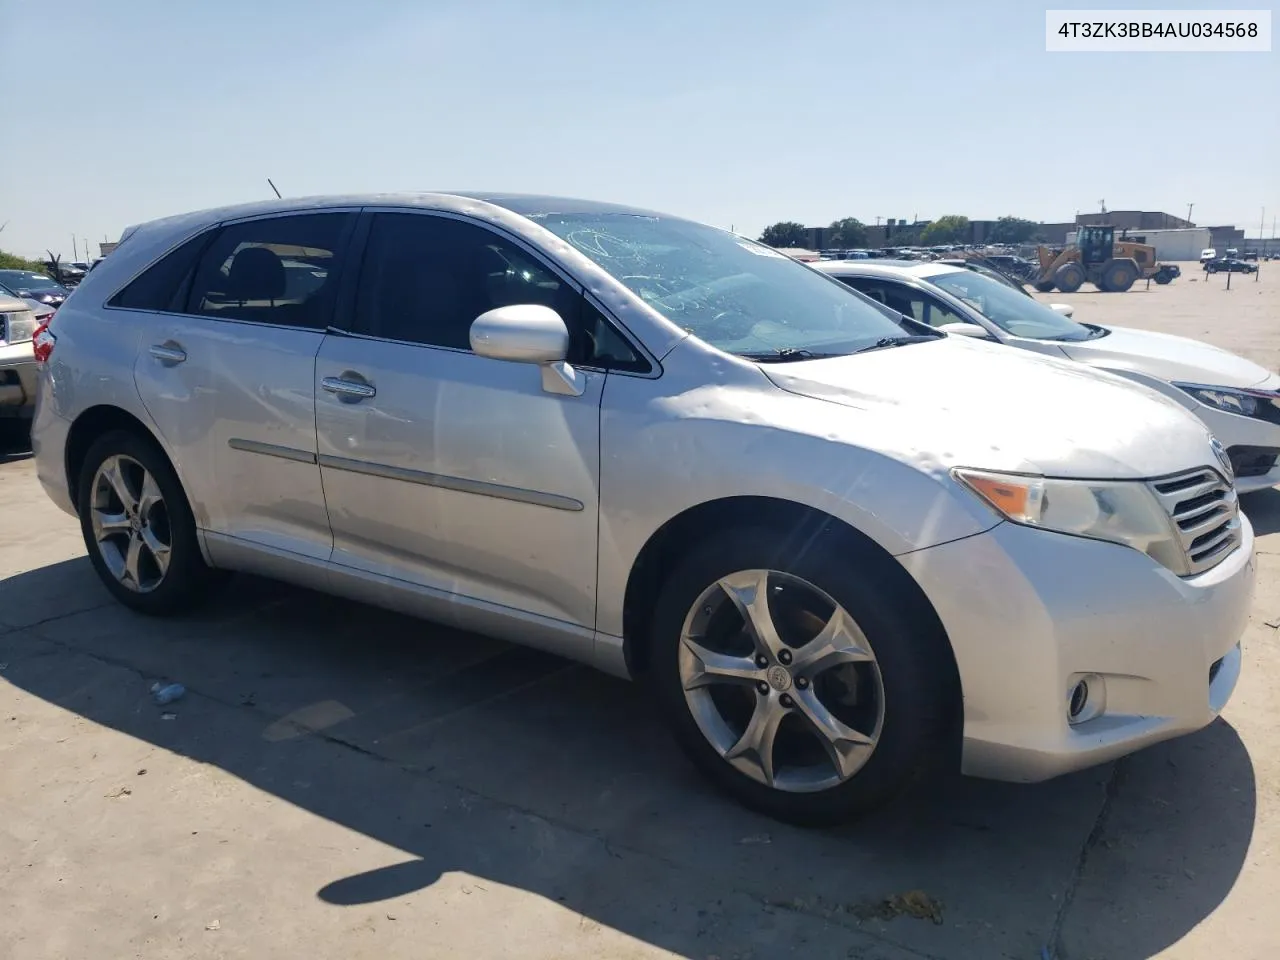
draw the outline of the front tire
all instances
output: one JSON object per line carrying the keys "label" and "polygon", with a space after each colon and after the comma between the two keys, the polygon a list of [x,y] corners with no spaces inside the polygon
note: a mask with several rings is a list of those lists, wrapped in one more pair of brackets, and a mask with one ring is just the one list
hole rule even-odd
{"label": "front tire", "polygon": [[700,771],[743,804],[780,820],[813,827],[843,822],[886,803],[931,766],[941,745],[952,700],[951,653],[935,622],[927,621],[881,564],[893,561],[868,556],[825,537],[790,548],[776,531],[760,528],[725,532],[696,547],[673,571],[660,593],[653,621],[650,682],[679,743]]}
{"label": "front tire", "polygon": [[166,456],[153,441],[128,431],[111,431],[94,442],[85,456],[79,480],[77,501],[83,537],[93,566],[108,590],[123,604],[143,614],[160,615],[183,612],[197,606],[216,577],[201,555],[194,519],[182,486]]}
{"label": "front tire", "polygon": [[1081,266],[1074,262],[1069,262],[1059,267],[1054,276],[1054,282],[1059,291],[1067,294],[1077,292],[1086,279],[1086,273]]}

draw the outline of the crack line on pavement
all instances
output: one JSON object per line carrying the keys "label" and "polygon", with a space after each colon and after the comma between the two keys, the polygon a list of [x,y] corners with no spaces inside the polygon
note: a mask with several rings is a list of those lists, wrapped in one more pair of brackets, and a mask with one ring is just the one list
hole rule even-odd
{"label": "crack line on pavement", "polygon": [[[319,730],[307,730],[308,735],[420,778],[500,808],[505,808],[602,845],[611,853],[621,851],[634,856],[643,857],[677,871],[687,871],[689,866],[662,855],[613,841],[603,834],[525,807],[512,801],[491,796],[468,785],[430,775],[430,770],[391,759],[358,744]],[[909,953],[923,960],[946,960],[939,956],[923,952],[883,933],[866,929],[855,920],[845,923],[834,912],[774,903],[755,890],[730,882],[729,889],[759,902],[763,908],[782,909],[817,920]],[[80,655],[104,664],[129,671],[145,682],[146,676],[143,670],[126,661],[83,649],[32,629],[33,635],[72,654]],[[282,718],[255,704],[228,701],[187,685],[187,694],[233,710],[246,710],[273,722]],[[721,882],[725,878],[713,873],[705,873]],[[541,680],[560,675],[565,671],[556,671]],[[418,856],[409,850],[401,850],[410,856]],[[567,669],[578,668],[578,664],[569,664]],[[122,730],[123,735],[133,736]]]}
{"label": "crack line on pavement", "polygon": [[1066,920],[1084,873],[1090,854],[1100,841],[1107,825],[1112,807],[1122,785],[1123,773],[1127,766],[1128,757],[1122,757],[1115,762],[1105,785],[1104,799],[1091,830],[1083,842],[1075,865],[1065,887],[1059,908],[1047,939],[1049,954],[1048,960],[1064,960],[1063,944],[1062,939]]}

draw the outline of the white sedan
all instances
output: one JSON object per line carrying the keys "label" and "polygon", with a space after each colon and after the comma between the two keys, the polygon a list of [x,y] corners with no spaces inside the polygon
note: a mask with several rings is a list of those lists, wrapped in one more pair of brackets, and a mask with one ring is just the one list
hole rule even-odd
{"label": "white sedan", "polygon": [[951,334],[980,338],[1054,356],[1061,356],[1127,377],[1169,396],[1200,417],[1227,449],[1240,493],[1280,485],[1280,375],[1227,351],[1191,339],[1140,330],[1081,323],[979,273],[949,265],[895,261],[826,261],[813,266],[893,309]]}

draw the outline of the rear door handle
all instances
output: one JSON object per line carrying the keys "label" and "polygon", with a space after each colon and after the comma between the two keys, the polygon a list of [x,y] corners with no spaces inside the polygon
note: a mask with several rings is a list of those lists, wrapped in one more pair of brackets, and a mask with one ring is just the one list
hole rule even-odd
{"label": "rear door handle", "polygon": [[326,391],[337,395],[339,399],[348,402],[355,402],[376,396],[376,390],[373,385],[367,382],[339,377],[324,377],[322,381],[322,388]]}
{"label": "rear door handle", "polygon": [[166,365],[174,365],[184,362],[187,358],[186,352],[179,346],[170,341],[165,343],[152,345],[149,350],[151,356]]}

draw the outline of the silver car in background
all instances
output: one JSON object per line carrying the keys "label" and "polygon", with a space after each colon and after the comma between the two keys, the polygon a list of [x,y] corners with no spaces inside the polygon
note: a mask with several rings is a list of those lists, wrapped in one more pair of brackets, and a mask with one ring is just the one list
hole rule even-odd
{"label": "silver car in background", "polygon": [[1158,391],[1197,415],[1226,449],[1238,492],[1251,492],[1280,484],[1280,375],[1218,347],[1184,337],[1135,329],[1082,323],[1019,292],[984,275],[949,264],[919,264],[902,261],[881,261],[867,263],[823,262],[815,267],[898,311],[948,333],[984,339],[1022,349],[1068,359],[1130,379]]}
{"label": "silver car in background", "polygon": [[226,569],[264,574],[542,648],[648,684],[653,704],[696,765],[740,801],[793,823],[834,823],[885,802],[934,763],[957,760],[969,774],[1038,781],[1207,725],[1233,693],[1254,580],[1254,532],[1238,510],[1227,463],[1203,424],[1178,405],[1122,380],[1065,362],[934,332],[759,244],[688,220],[607,204],[529,196],[416,194],[281,201],[173,217],[138,227],[85,280],[34,343],[42,370],[34,435],[38,476],[51,498],[79,519],[92,562],[108,589],[130,608],[157,615],[190,607]]}

